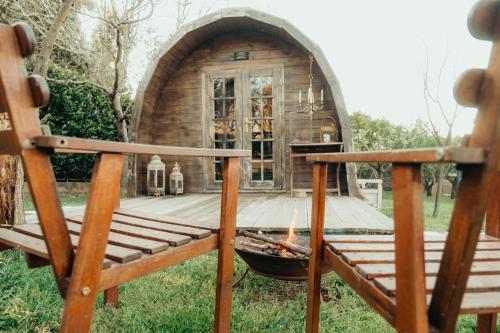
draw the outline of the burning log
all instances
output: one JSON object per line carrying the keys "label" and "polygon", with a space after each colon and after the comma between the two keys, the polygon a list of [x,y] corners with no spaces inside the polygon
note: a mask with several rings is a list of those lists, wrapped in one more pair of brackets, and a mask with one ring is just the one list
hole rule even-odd
{"label": "burning log", "polygon": [[246,231],[241,231],[242,235],[246,237],[262,241],[285,249],[293,253],[297,253],[304,256],[309,257],[311,250],[308,248],[304,247],[285,241],[280,240],[276,240],[270,237],[265,236]]}

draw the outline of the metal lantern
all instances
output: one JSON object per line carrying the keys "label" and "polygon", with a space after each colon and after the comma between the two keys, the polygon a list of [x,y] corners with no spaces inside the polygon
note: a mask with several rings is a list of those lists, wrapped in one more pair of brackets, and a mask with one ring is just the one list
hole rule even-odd
{"label": "metal lantern", "polygon": [[154,155],[151,159],[147,166],[147,187],[148,195],[152,195],[156,196],[165,195],[165,164],[161,160],[161,159],[158,155]]}
{"label": "metal lantern", "polygon": [[176,162],[169,177],[170,185],[170,194],[175,195],[184,193],[183,192],[183,175],[180,171],[180,167],[178,163]]}

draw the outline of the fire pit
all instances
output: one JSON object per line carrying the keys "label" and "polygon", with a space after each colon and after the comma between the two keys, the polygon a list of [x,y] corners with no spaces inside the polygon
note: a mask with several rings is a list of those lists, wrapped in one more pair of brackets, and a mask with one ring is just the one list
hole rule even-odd
{"label": "fire pit", "polygon": [[[272,278],[284,280],[306,280],[308,275],[308,255],[290,251],[278,245],[270,245],[268,242],[249,237],[241,236],[236,239],[235,249],[238,254],[247,264],[250,270],[260,275]],[[302,248],[309,249],[309,238],[307,237],[293,235],[293,242],[287,242],[287,244],[297,245],[298,249]],[[291,235],[273,235],[271,238],[276,241],[290,241]],[[323,267],[323,275],[331,272],[331,269]]]}

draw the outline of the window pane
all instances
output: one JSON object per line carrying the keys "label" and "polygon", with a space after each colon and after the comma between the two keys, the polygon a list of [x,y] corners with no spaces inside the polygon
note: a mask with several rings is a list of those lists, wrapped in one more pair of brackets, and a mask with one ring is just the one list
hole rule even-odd
{"label": "window pane", "polygon": [[214,112],[215,118],[219,118],[223,117],[223,100],[215,100],[214,103]]}
{"label": "window pane", "polygon": [[272,77],[262,77],[261,80],[261,86],[262,90],[261,94],[264,95],[272,95]]}
{"label": "window pane", "polygon": [[236,142],[234,141],[230,141],[226,143],[226,149],[235,149],[235,146]]}
{"label": "window pane", "polygon": [[235,100],[231,99],[227,100],[225,100],[226,105],[225,108],[225,112],[227,113],[224,115],[230,118],[235,118]]}
{"label": "window pane", "polygon": [[251,88],[251,92],[252,96],[258,96],[262,94],[261,78],[259,77],[251,77],[250,80]]}
{"label": "window pane", "polygon": [[262,181],[261,172],[261,164],[259,163],[253,163],[252,166],[252,181]]}
{"label": "window pane", "polygon": [[223,121],[218,121],[216,122],[215,123],[215,140],[222,141],[225,139],[225,131],[224,133],[225,126]]}
{"label": "window pane", "polygon": [[263,179],[265,180],[272,181],[273,179],[273,163],[263,163]]}
{"label": "window pane", "polygon": [[223,148],[223,143],[221,142],[214,142],[214,145],[215,149],[223,149],[224,147]]}
{"label": "window pane", "polygon": [[252,99],[252,117],[261,117],[261,109],[260,104],[261,106],[261,100],[259,99]]}
{"label": "window pane", "polygon": [[262,155],[261,154],[261,146],[262,142],[258,141],[254,142],[252,142],[252,159],[260,160]]}
{"label": "window pane", "polygon": [[264,150],[264,159],[267,160],[273,159],[273,142],[271,141],[265,141],[263,142]]}
{"label": "window pane", "polygon": [[223,177],[223,166],[221,162],[220,161],[216,161],[215,164],[215,180],[218,181],[222,181]]}
{"label": "window pane", "polygon": [[226,122],[226,140],[232,140],[236,139],[236,122],[235,120],[231,120]]}
{"label": "window pane", "polygon": [[228,97],[234,97],[234,78],[227,78],[225,84],[225,96]]}
{"label": "window pane", "polygon": [[261,133],[262,127],[262,120],[256,120],[253,120],[252,127],[252,139],[261,139],[262,137]]}
{"label": "window pane", "polygon": [[214,82],[214,94],[215,98],[223,97],[223,80],[221,79],[215,79]]}
{"label": "window pane", "polygon": [[272,117],[273,99],[271,98],[267,98],[263,100],[264,104],[263,109],[263,117]]}
{"label": "window pane", "polygon": [[272,120],[266,119],[267,120],[263,120],[263,130],[264,138],[267,139],[271,138],[273,137],[273,133]]}

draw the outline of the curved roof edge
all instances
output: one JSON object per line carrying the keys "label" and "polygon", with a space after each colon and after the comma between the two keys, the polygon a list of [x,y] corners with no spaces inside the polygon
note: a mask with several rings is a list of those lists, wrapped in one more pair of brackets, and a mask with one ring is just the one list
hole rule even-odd
{"label": "curved roof edge", "polygon": [[[200,28],[208,26],[220,20],[230,18],[248,18],[281,29],[295,41],[303,47],[314,56],[315,60],[329,84],[339,118],[344,144],[344,151],[353,151],[352,135],[352,131],[347,110],[338,80],[319,46],[311,40],[303,33],[287,20],[250,8],[225,8],[214,12],[184,25],[171,36],[159,49],[153,61],[148,67],[142,80],[138,87],[135,98],[130,128],[130,136],[132,141],[137,140],[137,134],[139,127],[146,94],[151,87],[155,72],[160,62],[161,58],[170,52],[189,34]],[[356,181],[356,170],[354,164],[346,164],[349,188],[349,193],[352,195],[360,196],[359,190]],[[214,34],[207,34],[206,39],[210,38]]]}

